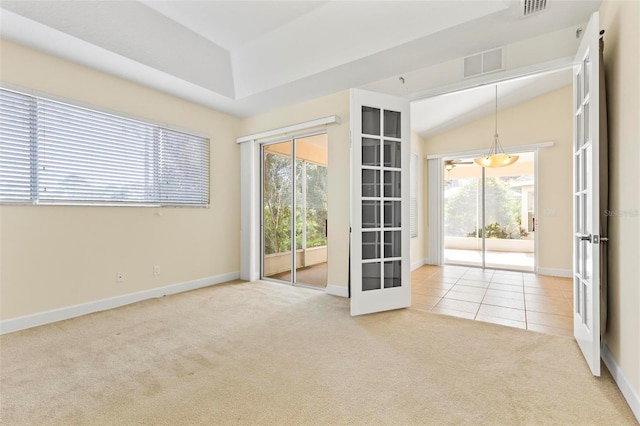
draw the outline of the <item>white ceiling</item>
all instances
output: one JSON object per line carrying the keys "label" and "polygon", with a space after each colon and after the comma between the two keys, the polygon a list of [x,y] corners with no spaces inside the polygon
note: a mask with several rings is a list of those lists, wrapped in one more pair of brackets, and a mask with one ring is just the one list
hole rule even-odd
{"label": "white ceiling", "polygon": [[548,0],[550,9],[535,16],[524,18],[520,16],[521,0],[323,1],[178,1],[133,0],[57,1],[2,0],[0,4],[1,33],[3,37],[234,115],[247,116],[273,108],[368,84],[491,48],[526,39],[584,22],[599,5],[599,0]]}

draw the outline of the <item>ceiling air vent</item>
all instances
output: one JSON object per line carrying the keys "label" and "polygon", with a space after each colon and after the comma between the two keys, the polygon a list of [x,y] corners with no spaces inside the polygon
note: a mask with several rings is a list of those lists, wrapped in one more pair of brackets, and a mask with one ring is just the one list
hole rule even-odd
{"label": "ceiling air vent", "polygon": [[480,75],[500,71],[504,69],[503,52],[503,48],[498,48],[469,56],[464,58],[464,70],[463,72],[464,78],[474,77]]}
{"label": "ceiling air vent", "polygon": [[522,13],[524,17],[526,17],[543,11],[547,9],[548,1],[550,0],[522,0]]}

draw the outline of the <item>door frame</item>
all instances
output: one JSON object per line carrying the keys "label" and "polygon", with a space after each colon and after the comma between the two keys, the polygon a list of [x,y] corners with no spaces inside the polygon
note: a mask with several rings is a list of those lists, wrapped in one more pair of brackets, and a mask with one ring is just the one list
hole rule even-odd
{"label": "door frame", "polygon": [[260,142],[290,134],[294,135],[315,130],[326,130],[326,126],[341,123],[341,118],[337,114],[291,125],[236,138],[236,143],[240,145],[240,200],[241,204],[240,223],[240,267],[239,276],[241,280],[252,281],[258,280],[260,276],[260,257],[261,253],[260,226],[260,172],[261,168],[260,147]]}
{"label": "door frame", "polygon": [[[539,168],[539,149],[553,147],[555,143],[551,141],[532,144],[513,146],[506,146],[505,151],[516,154],[532,152],[534,155],[534,207],[537,217],[541,214],[538,208]],[[436,195],[443,198],[436,206],[441,210],[434,217],[438,222],[431,222],[431,227],[437,227],[440,237],[432,243],[438,248],[440,253],[439,257],[441,260],[440,264],[444,264],[444,231],[445,221],[443,196],[444,178],[444,173],[439,173],[439,179],[436,183],[440,186],[440,190]],[[428,160],[438,159],[442,164],[446,159],[461,159],[477,157],[486,154],[486,151],[472,150],[474,151],[468,151],[440,154],[430,154],[425,157]],[[534,234],[534,270],[529,272],[538,273],[539,255],[539,234],[536,230]],[[482,177],[483,189],[483,201],[482,199],[483,212],[482,217],[484,226],[484,213],[485,207],[484,188],[485,178],[483,169]],[[483,241],[482,269],[486,269],[485,248],[485,242]],[[475,265],[464,265],[462,266],[479,267]],[[537,219],[535,229],[538,229]],[[433,205],[429,199],[429,205]],[[491,269],[501,269],[499,268],[488,268]],[[443,166],[440,170],[444,171]]]}

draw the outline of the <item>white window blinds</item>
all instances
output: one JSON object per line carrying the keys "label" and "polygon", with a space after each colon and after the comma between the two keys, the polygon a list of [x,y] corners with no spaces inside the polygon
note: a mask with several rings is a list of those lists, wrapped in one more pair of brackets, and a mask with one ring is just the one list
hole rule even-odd
{"label": "white window blinds", "polygon": [[32,97],[2,90],[0,94],[0,199],[9,202],[29,202],[32,198],[32,174],[35,174],[34,162],[36,145],[32,145],[33,135],[35,135],[35,104]]}
{"label": "white window blinds", "polygon": [[209,197],[209,143],[207,139],[143,122],[46,99],[21,94],[3,89],[0,93],[0,124],[2,128],[0,135],[0,198],[1,202],[30,202],[40,204],[170,205],[207,205]]}

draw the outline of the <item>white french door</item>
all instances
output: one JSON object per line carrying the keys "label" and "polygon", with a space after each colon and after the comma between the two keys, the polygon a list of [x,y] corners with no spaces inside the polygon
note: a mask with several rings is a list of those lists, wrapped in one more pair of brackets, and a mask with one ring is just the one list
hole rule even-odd
{"label": "white french door", "polygon": [[352,159],[351,176],[351,260],[350,264],[351,306],[351,316],[411,306],[410,276],[410,233],[409,185],[410,142],[409,103],[407,99],[354,89],[351,93],[351,155]]}
{"label": "white french door", "polygon": [[574,234],[573,257],[574,306],[574,336],[594,376],[600,376],[600,236],[598,235],[600,218],[599,193],[599,72],[599,31],[598,12],[592,15],[582,39],[574,63],[574,113],[573,117],[574,135],[574,211],[573,228]]}

